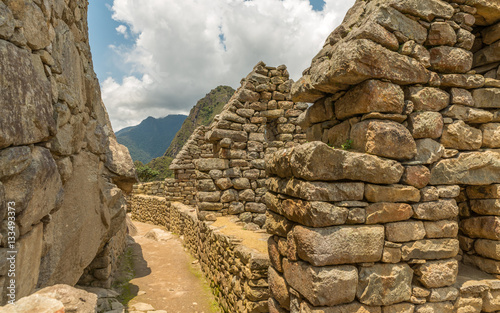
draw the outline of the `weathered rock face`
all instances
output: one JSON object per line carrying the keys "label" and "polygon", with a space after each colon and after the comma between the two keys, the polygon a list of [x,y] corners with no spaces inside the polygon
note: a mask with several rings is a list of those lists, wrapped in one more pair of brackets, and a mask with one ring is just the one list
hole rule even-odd
{"label": "weathered rock face", "polygon": [[[125,147],[117,145],[106,111],[101,100],[98,82],[93,71],[87,32],[87,1],[73,1],[69,3],[58,1],[8,1],[0,2],[0,99],[0,191],[2,227],[1,249],[14,250],[7,241],[7,232],[15,228],[15,247],[18,251],[16,268],[17,298],[30,294],[35,288],[62,283],[73,285],[77,283],[86,269],[100,253],[116,256],[124,247],[125,203],[122,191],[129,192],[136,181],[132,161]],[[0,287],[5,290],[7,267],[3,267],[0,276]],[[15,219],[15,227],[7,228],[7,210]],[[100,277],[102,285],[110,285],[109,274]],[[98,280],[89,273],[86,278],[88,283]],[[11,300],[2,293],[0,302]]]}

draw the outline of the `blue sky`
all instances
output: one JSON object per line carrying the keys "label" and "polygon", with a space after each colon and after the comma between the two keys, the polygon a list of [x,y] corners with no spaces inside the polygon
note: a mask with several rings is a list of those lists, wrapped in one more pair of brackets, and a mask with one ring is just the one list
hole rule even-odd
{"label": "blue sky", "polygon": [[89,35],[94,67],[101,84],[103,98],[115,131],[128,126],[135,125],[148,116],[161,117],[169,114],[188,113],[197,100],[219,85],[228,85],[238,88],[240,79],[248,74],[256,63],[261,60],[272,66],[286,64],[293,79],[299,79],[301,71],[309,66],[312,58],[319,50],[327,37],[340,23],[348,8],[352,6],[353,0],[296,0],[94,0],[89,0]]}

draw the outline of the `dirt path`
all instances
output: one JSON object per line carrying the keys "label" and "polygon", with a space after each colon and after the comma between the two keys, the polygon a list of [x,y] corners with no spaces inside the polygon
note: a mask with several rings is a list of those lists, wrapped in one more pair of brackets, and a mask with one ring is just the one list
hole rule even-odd
{"label": "dirt path", "polygon": [[185,251],[178,237],[167,232],[166,236],[167,240],[154,240],[143,236],[154,228],[161,229],[161,227],[134,221],[133,224],[137,227],[138,233],[133,237],[135,241],[128,253],[134,264],[134,277],[129,283],[127,290],[129,300],[128,305],[130,312],[154,312],[151,306],[156,310],[163,310],[169,313],[212,313],[219,312],[217,305],[197,262]]}

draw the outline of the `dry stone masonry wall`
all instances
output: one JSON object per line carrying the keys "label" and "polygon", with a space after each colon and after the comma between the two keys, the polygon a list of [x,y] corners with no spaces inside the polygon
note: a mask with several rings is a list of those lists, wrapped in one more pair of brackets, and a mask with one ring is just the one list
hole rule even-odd
{"label": "dry stone masonry wall", "polygon": [[[0,5],[0,175],[0,303],[5,303],[7,294],[8,270],[7,257],[12,249],[10,242],[15,242],[15,248],[18,252],[15,266],[16,294],[17,299],[29,294],[36,288],[60,283],[73,285],[77,283],[84,272],[88,274],[84,281],[90,284],[109,286],[115,260],[124,248],[126,203],[123,193],[131,191],[136,178],[131,159],[126,148],[117,143],[101,98],[98,82],[93,70],[87,30],[87,1],[27,1],[1,0]],[[7,233],[15,231],[15,236]]]}
{"label": "dry stone masonry wall", "polygon": [[[299,119],[299,124],[306,132],[309,143],[278,151],[268,156],[268,192],[265,197],[268,208],[267,231],[273,235],[268,246],[272,266],[269,271],[270,312],[495,312],[500,310],[500,253],[499,211],[497,191],[500,181],[499,144],[500,81],[498,75],[500,56],[495,45],[499,43],[500,6],[497,1],[374,0],[356,2],[341,25],[331,34],[303,77],[292,86],[292,100],[315,102]],[[475,265],[486,273],[480,281],[457,280],[460,261]]]}
{"label": "dry stone masonry wall", "polygon": [[[305,135],[297,122],[297,118],[308,106],[304,103],[294,103],[290,101],[291,80],[285,66],[271,67],[259,62],[248,76],[242,80],[241,86],[209,127],[201,126],[197,128],[169,168],[175,171],[175,180],[165,180],[165,197],[170,201],[177,201],[197,207],[200,220],[213,220],[222,215],[238,215],[250,229],[258,229],[264,226],[266,208],[262,198],[265,193],[265,182],[266,178],[264,156],[280,148],[305,142]],[[136,193],[160,195],[155,183],[150,185],[144,184],[136,187]]]}
{"label": "dry stone masonry wall", "polygon": [[[201,268],[210,282],[211,287],[218,302],[225,312],[251,312],[255,313],[268,312],[268,294],[267,272],[269,260],[264,247],[262,251],[242,244],[241,236],[224,233],[223,225],[212,224],[212,222],[200,221],[194,208],[177,202],[170,202],[161,197],[141,195],[134,195],[129,200],[129,209],[134,220],[151,223],[163,226],[170,231],[183,237],[185,246],[194,257],[200,261]],[[253,236],[264,242],[268,236],[263,233],[258,234],[251,231]],[[241,234],[249,231],[239,229],[237,233]]]}

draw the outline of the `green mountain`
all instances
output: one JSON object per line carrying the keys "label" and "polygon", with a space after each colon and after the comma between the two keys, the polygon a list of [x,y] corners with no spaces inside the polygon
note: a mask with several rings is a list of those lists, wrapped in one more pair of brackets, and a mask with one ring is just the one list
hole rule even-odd
{"label": "green mountain", "polygon": [[157,118],[149,117],[142,121],[139,125],[128,127],[116,132],[117,141],[121,144],[125,145],[129,150],[131,156],[134,161],[140,161],[143,163],[148,163],[154,158],[162,156],[165,151],[169,146],[175,135],[181,127],[186,118],[186,115],[169,115],[163,118]]}
{"label": "green mountain", "polygon": [[207,126],[211,123],[215,115],[219,114],[222,110],[224,106],[235,92],[235,90],[228,86],[218,86],[207,94],[204,98],[200,99],[197,103],[191,110],[188,117],[186,118],[179,131],[178,131],[164,155],[168,157],[174,158],[181,149],[190,136],[198,126],[203,125]]}

